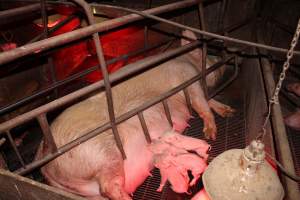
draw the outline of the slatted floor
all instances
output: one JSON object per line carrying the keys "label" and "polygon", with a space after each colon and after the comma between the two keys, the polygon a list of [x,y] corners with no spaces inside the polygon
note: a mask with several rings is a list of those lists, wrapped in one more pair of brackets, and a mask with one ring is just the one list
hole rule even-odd
{"label": "slatted floor", "polygon": [[[242,109],[236,109],[238,110],[233,117],[227,118],[222,118],[216,115],[216,120],[218,131],[217,141],[208,141],[212,145],[212,149],[210,153],[210,160],[218,155],[228,149],[237,148],[244,148],[246,144],[246,112]],[[161,193],[155,191],[159,187],[160,179],[159,171],[156,168],[153,172],[153,177],[149,177],[137,190],[134,194],[134,200],[186,200],[190,199],[193,195],[181,195],[174,193],[167,185]],[[202,131],[203,125],[202,121],[198,116],[190,121],[191,126],[188,130],[186,134],[193,137],[203,139],[204,137]],[[201,179],[197,185],[191,189],[192,193],[196,193],[202,186]]]}

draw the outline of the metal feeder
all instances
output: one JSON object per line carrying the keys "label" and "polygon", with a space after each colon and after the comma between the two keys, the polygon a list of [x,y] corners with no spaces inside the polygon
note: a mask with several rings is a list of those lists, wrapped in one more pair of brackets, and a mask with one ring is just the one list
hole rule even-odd
{"label": "metal feeder", "polygon": [[210,163],[203,176],[203,181],[206,192],[211,200],[263,200],[267,199],[272,200],[282,200],[284,196],[284,191],[276,172],[267,161],[265,162],[264,144],[257,140],[253,140],[251,144],[244,149],[234,149],[226,151],[218,156]]}

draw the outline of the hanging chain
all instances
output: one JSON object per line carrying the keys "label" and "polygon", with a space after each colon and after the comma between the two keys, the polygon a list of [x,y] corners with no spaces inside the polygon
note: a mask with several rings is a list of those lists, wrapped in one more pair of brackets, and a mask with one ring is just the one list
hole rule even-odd
{"label": "hanging chain", "polygon": [[297,44],[299,38],[300,30],[300,18],[298,21],[298,24],[294,35],[292,40],[290,48],[287,53],[287,58],[283,66],[283,69],[279,77],[279,80],[274,91],[274,93],[271,99],[269,100],[268,111],[267,115],[264,121],[264,123],[262,127],[262,133],[255,139],[259,139],[261,140],[263,139],[266,133],[266,126],[271,114],[271,111],[273,104],[279,104],[279,93],[281,89],[282,85],[283,82],[286,76],[286,73],[290,66],[290,61],[292,58],[294,53],[294,49]]}

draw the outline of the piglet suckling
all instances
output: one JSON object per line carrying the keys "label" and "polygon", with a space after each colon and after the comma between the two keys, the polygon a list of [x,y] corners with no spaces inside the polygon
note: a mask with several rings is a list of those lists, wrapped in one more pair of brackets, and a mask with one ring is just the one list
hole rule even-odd
{"label": "piglet suckling", "polygon": [[[207,166],[206,161],[205,161],[208,156],[207,152],[211,148],[206,142],[199,139],[192,138],[182,135],[181,135],[174,131],[170,131],[162,136],[157,140],[152,142],[149,146],[150,151],[153,152],[153,160],[154,166],[160,170],[161,178],[161,184],[157,191],[161,191],[167,180],[169,181],[173,190],[178,193],[188,193],[188,188],[196,183]],[[188,171],[191,171],[193,177],[192,181],[189,181]],[[192,150],[198,153],[197,154],[188,152]]]}

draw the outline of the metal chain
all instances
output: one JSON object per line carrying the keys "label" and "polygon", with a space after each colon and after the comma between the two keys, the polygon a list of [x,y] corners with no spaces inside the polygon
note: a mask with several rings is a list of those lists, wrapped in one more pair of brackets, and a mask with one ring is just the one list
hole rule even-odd
{"label": "metal chain", "polygon": [[290,48],[287,53],[287,58],[283,66],[283,69],[279,77],[279,80],[274,91],[274,93],[271,99],[269,100],[268,113],[265,119],[264,123],[262,127],[262,133],[255,139],[260,139],[261,141],[264,137],[266,133],[266,126],[271,114],[271,109],[274,103],[275,104],[279,104],[279,93],[281,89],[282,85],[283,82],[286,76],[286,73],[290,66],[290,61],[292,58],[294,54],[294,49],[296,46],[299,38],[300,32],[300,20],[299,18],[297,27],[291,43]]}

